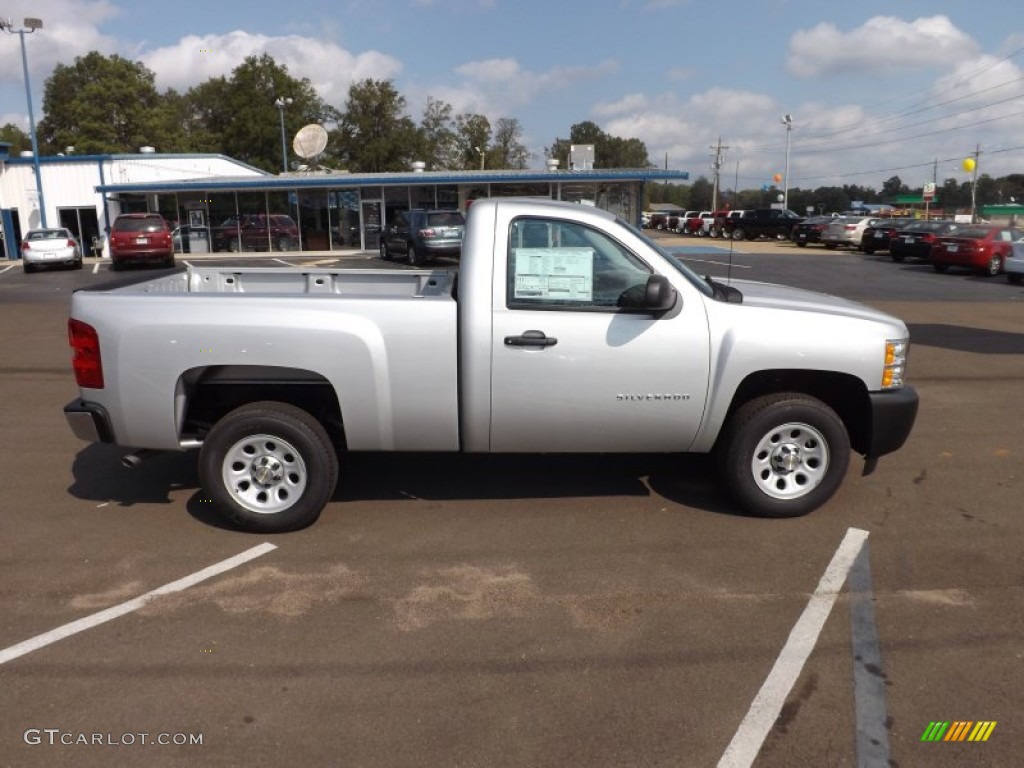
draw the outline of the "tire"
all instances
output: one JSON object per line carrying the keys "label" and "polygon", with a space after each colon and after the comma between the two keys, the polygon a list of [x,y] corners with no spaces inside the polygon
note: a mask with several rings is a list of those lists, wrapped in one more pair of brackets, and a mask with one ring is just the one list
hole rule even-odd
{"label": "tire", "polygon": [[286,251],[290,251],[294,249],[294,240],[289,236],[282,236],[277,239],[275,246],[277,251],[281,252]]}
{"label": "tire", "polygon": [[949,268],[948,264],[937,263],[933,263],[932,266],[935,272],[939,273],[943,273],[947,272]]}
{"label": "tire", "polygon": [[176,265],[175,257],[173,253],[171,255],[164,259],[163,263],[164,267],[169,268],[174,268]]}
{"label": "tire", "polygon": [[123,269],[123,264],[117,261],[111,260],[111,271],[119,271]]}
{"label": "tire", "polygon": [[251,532],[283,532],[306,527],[316,520],[333,493],[338,477],[337,455],[323,426],[305,411],[285,403],[265,401],[252,403],[231,411],[216,423],[204,442],[199,459],[199,474],[202,486],[220,512],[238,527]]}
{"label": "tire", "polygon": [[73,263],[72,268],[77,270],[81,270],[83,267],[83,261],[81,258],[79,259]]}
{"label": "tire", "polygon": [[905,256],[901,254],[896,254],[890,253],[891,258],[894,262],[899,263],[903,263],[905,260]]}
{"label": "tire", "polygon": [[997,276],[1002,270],[1002,257],[997,254],[992,256],[985,268],[981,273],[985,276],[992,277]]}
{"label": "tire", "polygon": [[1006,276],[1009,283],[1015,285],[1020,285],[1024,277],[1021,273],[1013,272],[1007,272]]}
{"label": "tire", "polygon": [[380,258],[385,261],[393,260],[387,246],[385,239],[381,239],[380,246]]}
{"label": "tire", "polygon": [[825,248],[829,250],[836,250],[838,244],[834,243],[825,243]]}
{"label": "tire", "polygon": [[411,243],[409,243],[407,253],[408,262],[410,266],[420,266],[423,262],[423,257],[415,246]]}
{"label": "tire", "polygon": [[818,508],[832,497],[844,479],[850,460],[849,436],[842,421],[830,407],[817,399],[797,393],[781,393],[755,398],[739,408],[727,424],[719,451],[719,467],[724,481],[734,497],[746,511],[761,517],[782,518],[805,515]]}
{"label": "tire", "polygon": [[732,240],[743,241],[746,237],[746,233],[742,228],[737,226],[733,229],[732,234]]}
{"label": "tire", "polygon": [[237,237],[231,239],[227,241],[226,248],[227,252],[236,253],[240,252],[241,248],[238,238]]}
{"label": "tire", "polygon": [[872,247],[866,245],[864,246],[863,247],[863,251],[865,255],[872,255],[875,253],[875,249]]}
{"label": "tire", "polygon": [[37,271],[36,266],[31,264],[27,262],[23,262],[23,272],[31,274]]}
{"label": "tire", "polygon": [[798,247],[803,248],[807,246],[807,243],[804,241],[798,241],[794,244]]}

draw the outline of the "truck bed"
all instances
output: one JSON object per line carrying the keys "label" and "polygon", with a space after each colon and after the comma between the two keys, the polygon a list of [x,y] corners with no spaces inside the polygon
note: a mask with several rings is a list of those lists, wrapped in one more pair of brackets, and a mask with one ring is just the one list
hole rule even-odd
{"label": "truck bed", "polygon": [[238,293],[261,294],[331,294],[357,298],[450,298],[456,273],[445,270],[341,270],[320,268],[291,270],[278,267],[225,268],[217,267],[190,267],[187,271],[111,289],[116,293]]}

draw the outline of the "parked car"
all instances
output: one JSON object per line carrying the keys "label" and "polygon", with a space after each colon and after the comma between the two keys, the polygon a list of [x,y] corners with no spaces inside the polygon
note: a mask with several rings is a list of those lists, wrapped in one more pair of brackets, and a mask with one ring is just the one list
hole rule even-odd
{"label": "parked car", "polygon": [[1008,280],[1011,284],[1020,285],[1024,276],[1024,240],[1018,240],[1012,244],[1011,253],[1004,261],[1003,266]]}
{"label": "parked car", "polygon": [[915,219],[905,218],[903,219],[879,219],[874,225],[870,225],[865,229],[862,239],[862,248],[865,254],[872,254],[876,252],[889,250],[891,238],[904,229],[917,223]]}
{"label": "parked car", "polygon": [[700,211],[697,217],[691,218],[686,220],[686,233],[702,237],[708,235],[711,221],[713,220],[714,212],[710,211]]}
{"label": "parked car", "polygon": [[67,265],[78,270],[82,268],[82,252],[77,240],[71,231],[65,228],[29,229],[22,241],[21,251],[22,263],[24,272],[31,273],[44,266]]}
{"label": "parked car", "polygon": [[821,232],[836,219],[832,216],[816,216],[807,219],[794,226],[791,231],[790,238],[798,247],[805,247],[810,243],[821,243]]}
{"label": "parked car", "polygon": [[745,211],[741,217],[724,221],[723,229],[726,235],[738,240],[753,239],[764,237],[783,239],[789,239],[792,229],[805,219],[787,209],[755,209]]}
{"label": "parked car", "polygon": [[927,260],[930,256],[931,247],[938,238],[955,232],[958,226],[954,221],[934,220],[932,221],[918,221],[897,233],[891,238],[889,249],[892,260],[898,262],[902,262],[909,257]]}
{"label": "parked car", "polygon": [[659,230],[664,230],[667,225],[667,215],[659,213],[655,213],[650,216],[648,224],[648,228]]}
{"label": "parked car", "polygon": [[834,218],[821,233],[821,242],[829,249],[834,249],[841,245],[856,249],[861,248],[864,233],[867,228],[880,220],[875,217],[857,215],[855,216],[843,216]]}
{"label": "parked car", "polygon": [[1023,233],[1015,228],[988,225],[982,226],[973,225],[960,228],[951,236],[941,237],[931,246],[930,257],[935,272],[946,272],[950,266],[966,267],[984,275],[994,276],[1002,272],[1004,260],[1011,255],[1013,242],[1020,239]]}
{"label": "parked car", "polygon": [[724,222],[731,218],[733,219],[741,217],[744,212],[743,210],[730,210],[726,209],[713,212],[712,217],[707,225],[708,229],[708,235],[713,238],[724,237]]}
{"label": "parked car", "polygon": [[288,251],[296,249],[299,244],[299,232],[296,223],[288,214],[273,214],[267,215],[262,213],[237,217],[232,216],[211,230],[211,243],[213,251],[225,251],[236,252],[249,250]]}
{"label": "parked car", "polygon": [[119,215],[115,220],[109,238],[112,267],[116,271],[127,264],[142,261],[158,261],[164,266],[173,267],[175,263],[172,232],[162,215],[155,213],[131,213]]}
{"label": "parked car", "polygon": [[690,225],[690,221],[693,219],[699,219],[701,212],[697,210],[684,211],[679,223],[679,234],[693,234]]}
{"label": "parked car", "polygon": [[459,210],[440,210],[412,209],[398,213],[392,224],[384,229],[380,241],[380,254],[382,259],[389,260],[396,254],[404,256],[411,265],[418,265],[437,256],[460,256],[465,225],[465,219]]}

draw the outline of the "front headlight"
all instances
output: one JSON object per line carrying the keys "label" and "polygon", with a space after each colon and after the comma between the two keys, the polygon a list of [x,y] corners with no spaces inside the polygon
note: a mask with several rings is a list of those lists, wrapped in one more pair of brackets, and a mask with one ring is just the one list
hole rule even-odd
{"label": "front headlight", "polygon": [[898,340],[888,340],[885,345],[884,365],[881,384],[882,389],[891,389],[903,387],[909,343],[909,339],[900,339]]}

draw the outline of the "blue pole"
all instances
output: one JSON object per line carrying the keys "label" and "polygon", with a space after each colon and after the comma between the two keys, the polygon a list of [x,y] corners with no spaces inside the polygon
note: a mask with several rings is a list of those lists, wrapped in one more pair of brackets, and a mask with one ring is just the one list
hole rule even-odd
{"label": "blue pole", "polygon": [[24,74],[29,117],[30,134],[33,156],[33,164],[39,202],[42,228],[47,228],[46,208],[40,169],[40,162],[31,93],[29,74],[25,44],[25,30],[18,30],[21,44],[21,50]]}

